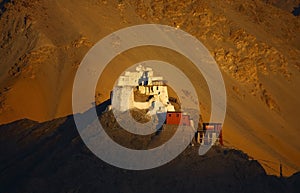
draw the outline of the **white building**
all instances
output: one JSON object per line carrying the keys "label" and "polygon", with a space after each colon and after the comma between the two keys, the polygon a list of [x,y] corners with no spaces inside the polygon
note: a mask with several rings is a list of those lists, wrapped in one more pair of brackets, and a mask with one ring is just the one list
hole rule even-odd
{"label": "white building", "polygon": [[133,86],[144,85],[142,86],[152,85],[152,82],[155,81],[161,81],[164,79],[161,77],[153,77],[153,71],[152,69],[148,67],[146,68],[141,65],[140,64],[137,68],[136,66],[136,72],[132,72],[126,71],[124,75],[119,77],[117,84],[117,86]]}
{"label": "white building", "polygon": [[[124,75],[119,78],[115,87],[113,91],[112,102],[112,108],[121,111],[125,111],[133,108],[144,109],[149,109],[149,114],[153,114],[161,112],[171,111],[175,111],[174,107],[169,101],[167,86],[163,80],[163,77],[154,77],[153,74],[154,74],[152,69],[148,67],[144,67],[140,65],[136,68],[136,72],[132,72],[126,71]],[[150,99],[146,101],[134,101],[134,93],[136,92],[141,95],[148,96]]]}

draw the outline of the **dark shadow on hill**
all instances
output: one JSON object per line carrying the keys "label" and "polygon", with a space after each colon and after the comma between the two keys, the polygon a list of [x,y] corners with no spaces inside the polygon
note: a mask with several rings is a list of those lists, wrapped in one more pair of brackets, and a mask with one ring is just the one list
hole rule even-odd
{"label": "dark shadow on hill", "polygon": [[[208,153],[202,156],[198,156],[198,147],[190,146],[180,155],[169,163],[158,168],[142,171],[133,171],[117,168],[106,163],[94,155],[84,144],[77,131],[73,116],[69,116],[42,123],[37,123],[26,119],[0,126],[0,192],[12,193],[27,192],[42,192],[46,193],[59,192],[121,192],[125,193],[138,192],[195,192],[229,192],[246,193],[250,192],[265,193],[295,193],[300,191],[300,177],[299,172],[288,178],[283,178],[267,175],[262,167],[256,160],[252,160],[244,153],[240,151],[217,146],[212,148]],[[105,110],[110,101],[106,102],[96,107],[100,117],[106,118],[107,123],[112,120],[107,119]]]}
{"label": "dark shadow on hill", "polygon": [[96,111],[98,116],[100,116],[103,112],[107,110],[108,106],[111,105],[111,99],[109,99],[96,106]]}
{"label": "dark shadow on hill", "polygon": [[6,9],[5,5],[8,3],[11,3],[13,1],[11,0],[4,0],[0,1],[0,18],[5,11]]}
{"label": "dark shadow on hill", "polygon": [[294,7],[294,11],[293,9],[292,13],[294,16],[299,16],[300,14],[300,5],[299,3],[298,7]]}

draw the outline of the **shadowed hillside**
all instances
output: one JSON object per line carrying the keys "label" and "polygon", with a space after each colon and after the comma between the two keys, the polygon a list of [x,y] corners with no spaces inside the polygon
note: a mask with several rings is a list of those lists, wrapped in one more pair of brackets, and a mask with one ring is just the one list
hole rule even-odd
{"label": "shadowed hillside", "polygon": [[[88,150],[81,140],[74,124],[73,117],[71,116],[43,123],[39,123],[25,119],[0,127],[0,151],[1,155],[0,162],[0,192],[70,192],[78,193],[83,192],[162,192],[170,191],[175,192],[226,192],[230,193],[238,192],[291,193],[300,191],[299,174],[287,178],[281,178],[267,175],[262,167],[257,161],[253,160],[241,151],[216,146],[203,156],[198,156],[198,146],[190,146],[174,160],[167,164],[155,169],[140,171],[132,171],[116,168],[100,160]],[[104,125],[110,125],[112,130],[114,124],[105,114],[99,117]],[[119,136],[120,140],[126,141],[126,139]],[[115,132],[108,129],[107,132]]]}

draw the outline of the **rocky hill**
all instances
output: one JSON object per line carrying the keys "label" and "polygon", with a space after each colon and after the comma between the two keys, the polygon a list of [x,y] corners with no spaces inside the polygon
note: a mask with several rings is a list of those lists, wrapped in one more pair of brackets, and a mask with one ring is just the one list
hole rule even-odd
{"label": "rocky hill", "polygon": [[[164,192],[168,191],[175,192],[226,192],[230,193],[237,192],[291,193],[300,191],[300,177],[299,173],[287,178],[281,178],[268,175],[260,164],[241,151],[218,146],[213,147],[208,153],[202,156],[198,156],[198,146],[190,146],[174,160],[167,164],[155,169],[140,171],[133,171],[116,168],[102,161],[89,151],[82,141],[75,127],[73,116],[40,123],[24,119],[0,127],[0,171],[0,192],[10,193],[15,192],[66,192],[70,193],[91,192]],[[151,138],[138,139],[134,138],[129,142],[130,136],[118,135],[118,140],[122,141],[133,148],[137,148],[146,142],[151,142]],[[118,129],[116,123],[106,118],[110,117],[109,112],[100,116],[101,123],[108,126],[106,131],[114,135]]]}

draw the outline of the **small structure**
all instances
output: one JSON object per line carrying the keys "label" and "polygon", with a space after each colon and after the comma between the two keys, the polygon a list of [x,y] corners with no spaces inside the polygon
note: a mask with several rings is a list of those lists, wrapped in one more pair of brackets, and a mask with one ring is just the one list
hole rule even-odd
{"label": "small structure", "polygon": [[197,143],[201,144],[202,145],[212,145],[216,143],[216,142],[220,144],[221,145],[223,145],[222,127],[222,124],[220,123],[203,123],[203,129],[197,131],[196,136]]}
{"label": "small structure", "polygon": [[190,116],[188,114],[181,112],[167,112],[166,121],[165,123],[169,125],[176,125],[189,126],[193,125],[191,123],[192,120],[190,120]]}

